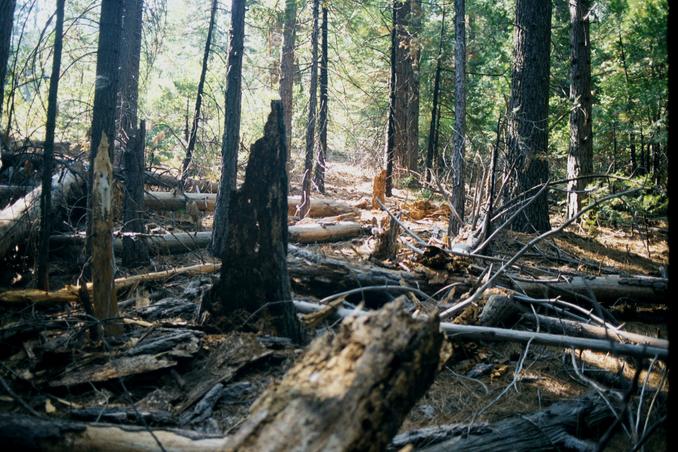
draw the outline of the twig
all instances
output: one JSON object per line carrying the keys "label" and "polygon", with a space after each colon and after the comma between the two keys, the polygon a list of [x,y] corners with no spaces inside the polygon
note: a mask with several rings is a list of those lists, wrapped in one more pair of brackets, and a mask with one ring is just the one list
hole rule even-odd
{"label": "twig", "polygon": [[470,297],[465,300],[461,301],[440,314],[442,318],[447,317],[479,299],[483,292],[494,284],[495,280],[511,265],[516,261],[532,246],[542,240],[561,231],[574,222],[585,213],[600,204],[612,199],[638,192],[641,189],[634,189],[606,196],[594,202],[563,223],[561,226],[546,232],[533,239],[529,242],[517,253],[502,266],[498,271]]}
{"label": "twig", "polygon": [[0,377],[0,385],[2,385],[5,390],[9,395],[11,397],[20,405],[25,409],[32,415],[38,417],[43,417],[38,413],[16,394],[7,383],[4,378]]}

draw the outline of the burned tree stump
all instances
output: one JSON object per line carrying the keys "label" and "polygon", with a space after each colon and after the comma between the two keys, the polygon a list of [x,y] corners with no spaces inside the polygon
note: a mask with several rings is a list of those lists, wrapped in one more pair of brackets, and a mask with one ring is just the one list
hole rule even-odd
{"label": "burned tree stump", "polygon": [[261,328],[298,341],[302,340],[302,332],[290,294],[290,281],[287,269],[287,247],[288,243],[287,212],[288,180],[285,166],[287,153],[281,101],[272,101],[272,109],[264,129],[264,136],[252,146],[247,166],[245,180],[241,188],[231,193],[230,206],[223,224],[227,225],[227,236],[226,245],[222,258],[223,263],[219,281],[204,297],[201,310],[211,316],[210,322],[221,327],[231,328],[251,327],[254,321]]}
{"label": "burned tree stump", "polygon": [[335,334],[327,334],[317,339],[311,344],[307,353],[286,374],[281,381],[268,389],[253,405],[250,416],[226,445],[226,450],[254,451],[317,450],[329,451],[384,450],[417,399],[424,394],[432,382],[438,365],[442,337],[439,331],[437,317],[425,321],[413,319],[404,312],[401,302],[393,302],[376,312],[346,319]]}
{"label": "burned tree stump", "polygon": [[[127,148],[124,153],[124,162],[126,185],[123,214],[123,232],[141,233],[145,232],[143,215],[144,205],[144,167],[145,121],[141,121],[139,128],[130,138]],[[123,265],[130,267],[131,266],[143,265],[149,262],[149,253],[147,244],[140,237],[132,236],[123,236],[123,250],[122,255]]]}

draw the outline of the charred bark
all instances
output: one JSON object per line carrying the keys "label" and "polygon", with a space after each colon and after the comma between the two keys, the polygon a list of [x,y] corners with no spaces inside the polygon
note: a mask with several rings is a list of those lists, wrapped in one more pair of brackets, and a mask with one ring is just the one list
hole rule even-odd
{"label": "charred bark", "polygon": [[47,291],[49,287],[49,238],[51,231],[52,220],[51,215],[51,199],[52,177],[54,161],[54,140],[56,123],[57,103],[63,41],[64,7],[65,0],[58,0],[56,7],[56,18],[54,51],[48,101],[45,146],[42,173],[42,189],[40,201],[41,216],[40,223],[40,237],[37,261],[37,287]]}
{"label": "charred bark", "polygon": [[2,118],[3,107],[4,105],[4,90],[11,43],[11,37],[13,26],[14,15],[16,0],[0,0],[0,85],[0,118]]}
{"label": "charred bark", "polygon": [[271,113],[266,124],[263,137],[252,146],[243,186],[232,194],[227,224],[226,247],[222,257],[222,267],[219,281],[204,298],[202,309],[210,314],[211,322],[221,326],[233,327],[252,326],[247,323],[255,316],[258,324],[263,323],[262,327],[298,342],[303,338],[301,327],[297,319],[290,293],[290,282],[286,263],[288,238],[287,219],[287,205],[288,183],[285,164],[287,156],[282,106],[279,101],[273,101]]}
{"label": "charred bark", "polygon": [[445,27],[445,11],[443,8],[439,47],[435,71],[433,93],[432,106],[431,121],[429,130],[428,145],[425,165],[426,167],[426,173],[425,177],[426,182],[430,182],[432,174],[434,159],[437,161],[437,128],[439,123],[440,107],[439,103],[442,67],[441,62],[443,54]]}
{"label": "charred bark", "polygon": [[325,178],[327,147],[328,115],[328,13],[327,6],[323,3],[322,12],[322,26],[321,33],[322,37],[321,46],[320,83],[320,101],[319,124],[319,144],[317,160],[315,168],[314,184],[320,193],[325,193]]}
{"label": "charred bark", "polygon": [[[141,233],[145,232],[144,211],[144,158],[146,121],[141,121],[138,130],[132,135],[124,154],[125,180],[125,194],[123,210],[123,232]],[[147,264],[149,260],[148,247],[144,241],[127,236],[122,238],[123,244],[122,259],[124,265],[128,267]]]}
{"label": "charred bark", "polygon": [[212,37],[216,16],[218,1],[212,0],[209,23],[200,76],[198,86],[192,124],[189,135],[185,158],[183,162],[180,183],[180,190],[185,190],[185,184],[188,177],[188,170],[192,160],[197,138],[197,134],[200,118],[203,94],[209,59]]}
{"label": "charred bark", "polygon": [[398,21],[397,16],[398,0],[393,0],[392,9],[392,18],[390,60],[389,100],[388,120],[384,156],[384,161],[386,173],[385,196],[392,196],[393,180],[393,174],[395,162],[396,128],[397,77],[398,42],[397,33]]}
{"label": "charred bark", "polygon": [[[548,142],[548,130],[551,12],[551,1],[535,0],[517,0],[516,5],[516,19],[514,41],[514,61],[511,82],[511,94],[508,111],[508,135],[507,140],[510,164],[518,174],[515,190],[517,195],[548,180],[548,164],[546,157]],[[547,195],[545,191],[536,202],[532,203],[514,222],[513,229],[527,231],[536,230],[542,232],[550,229]]]}
{"label": "charred bark", "polygon": [[318,62],[318,45],[319,23],[319,6],[320,0],[313,0],[313,24],[311,40],[312,49],[311,54],[310,88],[308,117],[306,131],[306,143],[303,178],[302,183],[302,196],[301,203],[298,208],[299,215],[302,219],[306,216],[310,207],[311,189],[313,162],[313,154],[315,147],[316,111],[317,106]]}
{"label": "charred bark", "polygon": [[231,198],[231,192],[236,188],[237,162],[239,144],[240,130],[242,83],[242,64],[244,48],[245,20],[245,0],[233,0],[231,10],[230,44],[228,58],[228,71],[226,97],[225,101],[226,105],[224,136],[222,147],[222,170],[214,219],[214,226],[210,252],[217,257],[221,257],[226,249],[226,238],[228,233],[229,215],[229,205]]}

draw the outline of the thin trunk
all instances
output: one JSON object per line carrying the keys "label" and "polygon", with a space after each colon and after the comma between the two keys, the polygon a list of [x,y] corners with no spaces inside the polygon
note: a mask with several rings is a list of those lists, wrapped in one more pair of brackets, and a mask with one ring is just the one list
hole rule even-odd
{"label": "thin trunk", "polygon": [[628,72],[628,68],[624,43],[621,33],[621,26],[618,29],[618,42],[622,67],[624,72],[627,101],[627,114],[629,118],[629,127],[630,132],[629,136],[630,146],[630,156],[632,173],[634,176],[638,168],[638,164],[636,152],[635,139],[635,123],[633,117],[633,105],[630,90],[630,80]]}
{"label": "thin trunk", "polygon": [[457,235],[464,222],[465,196],[464,158],[465,136],[466,96],[466,78],[465,74],[466,56],[465,15],[465,0],[455,0],[455,41],[456,45],[455,54],[455,129],[453,135],[452,178],[452,196],[451,203],[452,211],[449,218],[448,232],[449,238]]}
{"label": "thin trunk", "polygon": [[4,94],[5,80],[9,58],[14,15],[16,0],[0,0],[0,119],[2,115],[4,103]]}
{"label": "thin trunk", "polygon": [[231,193],[236,188],[237,162],[240,132],[241,105],[242,63],[244,48],[245,14],[245,0],[233,0],[231,10],[232,17],[231,22],[228,62],[227,88],[225,99],[226,108],[224,134],[222,149],[222,171],[216,206],[212,239],[210,251],[215,257],[221,257],[225,250],[229,219],[229,209]]}
{"label": "thin trunk", "polygon": [[570,145],[567,166],[568,170],[567,177],[573,180],[568,183],[567,206],[567,218],[571,218],[578,214],[585,196],[583,192],[588,182],[586,179],[576,179],[593,173],[592,101],[591,92],[591,51],[588,14],[591,6],[591,0],[570,0],[570,12],[571,70],[570,101],[572,105],[570,116]]}
{"label": "thin trunk", "polygon": [[436,138],[438,121],[440,109],[439,101],[441,76],[441,62],[443,53],[445,26],[445,10],[443,10],[438,54],[436,64],[433,93],[431,120],[429,132],[427,153],[426,160],[426,182],[430,182],[432,174],[433,168],[434,157],[437,153]]}
{"label": "thin trunk", "polygon": [[55,41],[49,92],[43,167],[42,179],[40,231],[40,238],[38,254],[37,285],[41,290],[49,290],[49,263],[48,259],[49,249],[49,238],[52,224],[51,207],[51,196],[54,147],[57,107],[57,97],[58,93],[63,41],[64,7],[66,0],[57,0],[56,11]]}
{"label": "thin trunk", "polygon": [[[116,134],[116,104],[119,81],[119,69],[123,8],[123,0],[102,0],[99,28],[95,90],[90,140],[90,152],[88,174],[88,179],[87,240],[86,256],[90,257],[92,249],[92,228],[93,224],[91,204],[92,200],[93,174],[94,163],[104,135],[106,136],[108,144],[105,148],[109,154],[109,162],[113,162],[113,150]],[[89,276],[91,269],[86,268],[85,275]]]}
{"label": "thin trunk", "polygon": [[396,129],[396,113],[397,91],[397,60],[398,56],[397,23],[397,4],[398,0],[393,0],[392,11],[391,49],[390,60],[389,101],[388,121],[385,151],[386,181],[385,196],[392,196],[393,180],[393,174],[395,155]]}
{"label": "thin trunk", "polygon": [[613,154],[613,172],[617,173],[618,165],[617,159],[618,149],[618,145],[616,129],[616,123],[613,122],[612,127],[612,132]]}
{"label": "thin trunk", "polygon": [[319,123],[319,148],[315,172],[314,183],[320,193],[325,193],[325,179],[327,146],[328,98],[328,11],[326,6],[322,6],[322,31],[321,54],[320,77],[320,100]]}
{"label": "thin trunk", "polygon": [[641,125],[640,134],[640,163],[639,174],[644,176],[647,172],[647,162],[645,146],[645,138],[642,127]]}
{"label": "thin trunk", "polygon": [[[511,84],[511,94],[508,111],[508,140],[509,160],[517,174],[515,193],[519,194],[547,181],[549,172],[546,157],[548,145],[549,77],[550,65],[551,0],[516,0],[516,18],[514,42],[514,62]],[[517,218],[512,226],[515,230],[544,232],[550,229],[547,194],[545,192]]]}
{"label": "thin trunk", "polygon": [[288,151],[287,166],[289,171],[291,155],[292,126],[293,110],[293,97],[295,45],[296,29],[297,0],[286,0],[285,5],[285,15],[283,27],[283,46],[281,54],[280,71],[281,76],[279,92],[282,103],[283,109],[286,140],[286,147]]}
{"label": "thin trunk", "polygon": [[212,0],[210,18],[204,51],[202,65],[197,91],[194,113],[187,146],[185,158],[183,162],[180,184],[180,190],[184,191],[186,180],[188,177],[188,170],[192,160],[197,138],[197,134],[200,116],[204,87],[208,66],[212,37],[216,16],[218,0]]}
{"label": "thin trunk", "polygon": [[316,118],[318,79],[318,45],[319,23],[319,6],[320,0],[313,0],[313,26],[311,40],[312,49],[311,64],[310,87],[308,119],[306,131],[306,145],[304,171],[302,185],[302,199],[299,208],[299,216],[304,219],[310,207],[310,203],[313,161],[313,153],[315,146],[315,138]]}
{"label": "thin trunk", "polygon": [[635,137],[635,133],[633,131],[629,134],[629,138],[630,156],[632,173],[634,176],[638,168],[638,165],[636,151]]}

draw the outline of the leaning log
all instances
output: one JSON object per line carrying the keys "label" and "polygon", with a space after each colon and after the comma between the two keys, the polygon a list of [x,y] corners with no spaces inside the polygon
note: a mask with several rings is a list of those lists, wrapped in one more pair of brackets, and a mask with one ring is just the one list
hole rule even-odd
{"label": "leaning log", "polygon": [[616,302],[625,300],[651,304],[666,304],[668,300],[668,279],[645,276],[624,277],[616,275],[600,277],[573,277],[567,281],[527,281],[523,279],[513,279],[517,290],[523,291],[528,295],[535,298],[545,298],[554,297],[559,295],[574,301],[592,299],[604,304],[612,304]]}
{"label": "leaning log", "polygon": [[391,450],[398,450],[409,445],[418,451],[435,452],[455,450],[479,451],[588,450],[594,450],[601,433],[614,421],[615,414],[601,397],[593,395],[583,398],[555,403],[543,411],[512,417],[492,424],[468,425],[454,425],[425,429],[396,436],[391,445]]}
{"label": "leaning log", "polygon": [[[217,193],[180,193],[172,191],[150,191],[145,193],[144,200],[144,204],[146,208],[159,211],[170,211],[185,210],[190,202],[194,202],[199,210],[206,212],[210,212],[214,211],[216,205]],[[314,198],[311,203],[310,217],[317,218],[327,217],[356,212],[355,209],[345,201],[319,198],[319,199]],[[288,196],[288,215],[294,216],[297,204],[300,202],[299,196]]]}
{"label": "leaning log", "polygon": [[[37,229],[32,227],[33,223],[39,220],[41,187],[36,187],[26,195],[0,211],[0,257],[6,255],[12,248],[25,242]],[[75,194],[82,185],[82,180],[73,172],[68,169],[64,169],[53,176],[52,181],[52,203],[56,221],[61,206]]]}
{"label": "leaning log", "polygon": [[226,444],[226,450],[256,451],[311,450],[335,451],[354,450],[378,451],[385,448],[418,398],[423,395],[432,382],[438,365],[442,336],[439,332],[437,317],[424,321],[414,320],[404,312],[401,302],[394,302],[381,310],[364,316],[347,318],[341,325],[337,333],[324,335],[313,342],[304,356],[286,374],[281,381],[268,388],[252,406],[250,416]]}

